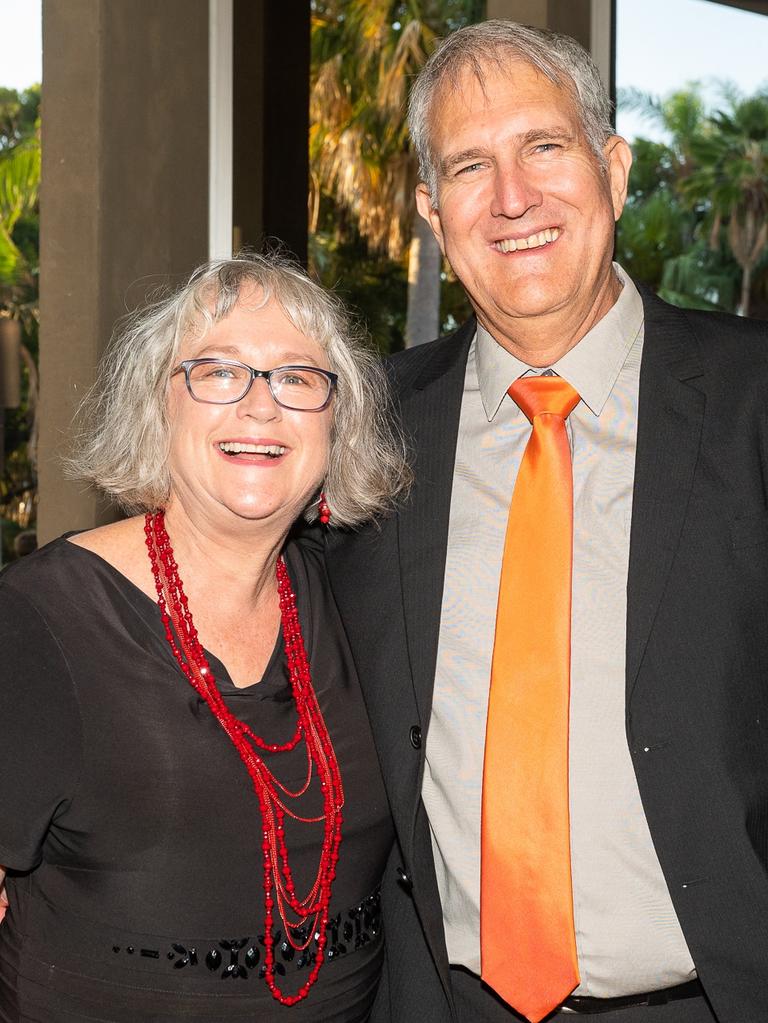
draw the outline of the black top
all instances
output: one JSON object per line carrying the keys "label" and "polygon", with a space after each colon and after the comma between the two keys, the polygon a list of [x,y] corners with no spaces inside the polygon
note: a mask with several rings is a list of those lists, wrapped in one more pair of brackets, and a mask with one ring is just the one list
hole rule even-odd
{"label": "black top", "polygon": [[[352,660],[316,551],[292,545],[287,555],[315,690],[337,754],[345,792],[344,823],[325,962],[308,999],[291,1009],[276,1003],[259,975],[264,958],[261,832],[258,800],[235,748],[181,672],[166,641],[156,604],[102,558],[61,538],[6,570],[0,578],[0,862],[8,867],[9,913],[0,928],[0,1020],[7,1023],[89,1020],[141,1023],[191,1019],[204,1023],[223,1021],[358,1021],[367,1018],[383,960],[377,889],[394,834]],[[235,689],[221,661],[207,655],[228,707],[269,742],[285,742],[297,723],[280,638],[259,684]],[[323,825],[296,824],[286,819],[286,833],[298,896],[304,895],[316,871]],[[279,986],[291,994],[308,977],[314,940],[304,954],[286,945],[283,923],[275,911],[275,947]],[[302,742],[295,752],[275,755],[273,772],[287,788],[299,789],[307,773],[306,748]],[[316,778],[299,813],[323,812]]]}

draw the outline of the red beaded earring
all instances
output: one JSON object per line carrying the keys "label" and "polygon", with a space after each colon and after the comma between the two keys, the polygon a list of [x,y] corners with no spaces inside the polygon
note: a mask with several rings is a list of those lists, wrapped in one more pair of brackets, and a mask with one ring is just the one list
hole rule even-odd
{"label": "red beaded earring", "polygon": [[324,525],[328,525],[331,518],[331,510],[327,502],[324,492],[321,492],[318,503],[318,513],[320,522]]}

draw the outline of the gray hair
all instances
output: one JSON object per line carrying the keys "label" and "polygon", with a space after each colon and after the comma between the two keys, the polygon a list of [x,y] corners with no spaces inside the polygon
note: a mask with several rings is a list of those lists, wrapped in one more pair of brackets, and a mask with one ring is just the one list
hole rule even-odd
{"label": "gray hair", "polygon": [[464,27],[445,38],[434,51],[417,77],[410,93],[408,116],[410,133],[419,161],[420,176],[428,187],[433,206],[437,207],[438,195],[435,157],[431,147],[431,115],[436,96],[446,86],[453,90],[459,89],[461,73],[468,68],[483,87],[489,65],[505,71],[511,59],[528,63],[556,84],[568,90],[576,103],[585,137],[603,167],[603,145],[613,133],[610,103],[597,68],[588,52],[570,36],[497,18]]}
{"label": "gray hair", "polygon": [[[168,466],[170,442],[167,402],[169,382],[183,340],[193,331],[205,331],[231,313],[244,287],[256,286],[264,304],[274,297],[293,326],[325,349],[331,369],[340,377],[332,406],[332,429],[329,462],[324,488],[335,526],[355,526],[392,508],[395,498],[411,483],[404,444],[393,424],[387,378],[378,357],[365,343],[337,298],[312,281],[297,264],[278,254],[248,255],[210,262],[198,267],[184,285],[127,318],[117,329],[101,365],[97,379],[78,411],[75,452],[66,462],[68,474],[95,484],[130,512],[160,509],[170,496],[171,480]],[[314,502],[304,513],[310,522],[318,514]]]}

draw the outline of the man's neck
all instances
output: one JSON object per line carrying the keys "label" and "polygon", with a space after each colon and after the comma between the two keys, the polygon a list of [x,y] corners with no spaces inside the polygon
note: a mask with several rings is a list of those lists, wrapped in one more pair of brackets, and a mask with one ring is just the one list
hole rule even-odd
{"label": "man's neck", "polygon": [[616,303],[623,286],[611,266],[610,274],[595,300],[585,309],[569,307],[552,311],[542,315],[526,317],[495,316],[495,309],[490,316],[483,310],[476,309],[478,321],[499,344],[526,365],[536,368],[542,368],[552,366],[585,337]]}

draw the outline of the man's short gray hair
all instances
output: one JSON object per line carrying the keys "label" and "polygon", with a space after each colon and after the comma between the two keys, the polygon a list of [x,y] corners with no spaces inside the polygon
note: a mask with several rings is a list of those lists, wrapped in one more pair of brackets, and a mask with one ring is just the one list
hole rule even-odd
{"label": "man's short gray hair", "polygon": [[610,103],[597,68],[588,52],[570,36],[498,19],[468,25],[446,37],[432,54],[417,77],[410,94],[408,114],[410,133],[419,160],[420,176],[428,187],[433,205],[438,206],[438,170],[431,146],[432,119],[435,100],[445,87],[459,89],[462,72],[468,68],[483,86],[488,68],[506,70],[510,61],[522,61],[534,67],[553,82],[571,92],[577,107],[586,139],[603,166],[603,145],[613,133]]}
{"label": "man's short gray hair", "polygon": [[[256,288],[261,304],[274,299],[294,326],[325,349],[331,370],[340,377],[332,406],[332,437],[324,489],[336,526],[354,526],[392,508],[395,497],[411,482],[403,441],[394,428],[386,376],[377,355],[369,348],[337,299],[311,280],[297,264],[279,255],[251,255],[209,262],[196,269],[184,286],[130,316],[116,330],[95,383],[79,410],[75,454],[67,460],[68,473],[98,486],[129,512],[156,510],[167,502],[171,487],[169,468],[170,433],[167,409],[169,383],[183,340],[193,332],[197,338],[231,312],[244,289]],[[317,516],[314,503],[304,512],[309,521]]]}

